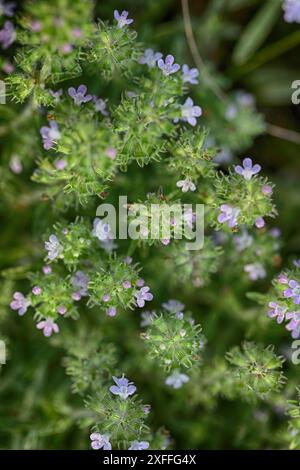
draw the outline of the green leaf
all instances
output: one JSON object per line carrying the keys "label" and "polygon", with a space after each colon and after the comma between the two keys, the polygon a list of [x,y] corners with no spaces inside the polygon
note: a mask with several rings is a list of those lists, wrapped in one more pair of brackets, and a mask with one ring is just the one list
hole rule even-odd
{"label": "green leaf", "polygon": [[233,62],[238,65],[246,63],[261,45],[270,33],[281,11],[281,0],[268,0],[249,23],[241,36],[233,52]]}

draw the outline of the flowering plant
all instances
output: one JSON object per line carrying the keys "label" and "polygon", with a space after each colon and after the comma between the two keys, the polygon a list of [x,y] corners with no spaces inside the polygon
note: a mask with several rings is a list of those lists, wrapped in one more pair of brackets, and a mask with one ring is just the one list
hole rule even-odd
{"label": "flowering plant", "polygon": [[[20,8],[12,2],[0,0],[1,83],[5,83],[6,103],[0,107],[0,137],[4,136],[1,166],[1,214],[3,218],[0,300],[0,328],[8,350],[8,363],[0,369],[4,379],[0,391],[0,436],[2,448],[75,448],[143,450],[183,447],[188,448],[299,448],[300,419],[298,402],[294,400],[299,382],[293,341],[300,337],[300,262],[297,258],[297,197],[297,183],[288,165],[283,176],[279,156],[274,164],[267,157],[283,148],[267,148],[266,132],[300,143],[298,134],[267,123],[268,117],[259,113],[271,92],[265,92],[265,102],[257,103],[252,94],[238,89],[235,82],[298,38],[259,50],[280,13],[286,22],[300,23],[300,0],[266,2],[238,40],[241,27],[236,19],[229,22],[227,4],[236,2],[212,2],[195,33],[188,0],[181,0],[183,21],[173,14],[168,28],[164,23],[170,8],[164,0],[155,14],[151,0],[143,6],[150,19],[146,20],[139,2],[124,2],[137,7],[126,11],[118,0],[113,7],[106,2],[63,0],[27,2]],[[216,61],[224,39],[235,41],[231,69],[224,71],[223,59]],[[163,31],[153,26],[152,14],[162,21]],[[285,180],[288,205],[278,189]],[[186,243],[196,234],[200,241],[196,248]],[[12,438],[5,428],[14,415]],[[115,211],[122,196],[126,195],[126,203],[119,204],[120,217]],[[255,76],[259,98],[262,80]],[[237,423],[235,431],[230,424],[232,415]],[[166,48],[165,35],[170,39],[170,50]]]}

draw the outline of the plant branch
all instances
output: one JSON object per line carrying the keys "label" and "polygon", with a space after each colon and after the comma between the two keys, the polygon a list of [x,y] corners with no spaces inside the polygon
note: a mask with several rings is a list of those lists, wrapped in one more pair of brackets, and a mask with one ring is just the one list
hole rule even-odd
{"label": "plant branch", "polygon": [[292,142],[300,145],[300,135],[298,132],[288,129],[280,127],[279,126],[268,123],[266,123],[266,129],[268,134],[278,138]]}
{"label": "plant branch", "polygon": [[206,71],[204,62],[198,50],[195,38],[192,27],[190,15],[189,8],[188,0],[181,0],[183,16],[185,32],[186,37],[189,48],[193,59],[196,66],[200,70],[205,81],[207,85],[213,92],[221,101],[226,101],[227,97],[225,93],[217,86]]}

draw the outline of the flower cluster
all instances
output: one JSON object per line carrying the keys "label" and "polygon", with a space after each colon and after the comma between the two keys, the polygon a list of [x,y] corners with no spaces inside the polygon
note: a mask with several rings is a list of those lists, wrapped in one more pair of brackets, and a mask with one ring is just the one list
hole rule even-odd
{"label": "flower cluster", "polygon": [[[106,409],[104,410],[104,419],[95,427],[97,431],[90,434],[91,446],[94,450],[112,450],[112,442],[120,445],[120,439],[117,439],[122,435],[124,446],[129,445],[128,450],[143,450],[149,448],[149,442],[145,440],[140,440],[142,435],[147,434],[147,429],[143,422],[147,414],[145,406],[137,402],[134,395],[137,389],[135,385],[126,378],[124,374],[120,377],[113,376],[114,385],[109,387],[110,396],[107,397],[106,404]],[[91,401],[89,407],[95,407],[98,412],[97,402]],[[106,431],[100,433],[98,430],[100,427]],[[113,399],[111,396],[117,397],[117,399]],[[132,420],[134,420],[134,426],[132,426]]]}
{"label": "flower cluster", "polygon": [[[41,159],[33,177],[35,181],[50,185],[52,194],[56,195],[57,205],[72,205],[75,197],[83,204],[87,204],[93,195],[104,193],[117,171],[118,165],[117,157],[118,137],[111,128],[106,103],[103,99],[88,93],[86,85],[82,84],[77,88],[70,86],[67,93],[62,93],[58,102],[54,103],[56,108],[55,115],[55,120],[49,120],[49,126],[42,126],[40,130],[44,149],[47,150],[47,155]],[[53,192],[53,184],[54,180],[56,185]]]}
{"label": "flower cluster", "polygon": [[294,339],[299,338],[300,334],[300,286],[299,267],[297,270],[281,273],[273,282],[273,291],[271,291],[268,306],[269,308],[268,317],[276,319],[277,323],[280,324],[286,321],[286,328]]}
{"label": "flower cluster", "polygon": [[148,193],[146,201],[134,203],[128,205],[128,216],[130,223],[129,231],[132,238],[136,239],[140,245],[148,244],[152,244],[168,246],[171,240],[186,239],[192,238],[193,233],[193,229],[197,220],[197,215],[191,205],[182,205],[180,200],[170,198],[167,202],[158,191],[157,193]]}
{"label": "flower cluster", "polygon": [[257,175],[261,170],[261,166],[257,164],[253,165],[251,158],[245,158],[243,161],[243,166],[239,165],[234,167],[234,173],[230,172],[229,176],[219,175],[216,183],[217,197],[221,204],[217,208],[217,222],[214,222],[218,229],[225,226],[232,230],[237,230],[241,225],[250,226],[255,226],[261,230],[265,225],[264,217],[268,216],[273,218],[276,214],[275,207],[272,202],[272,185],[264,178]]}
{"label": "flower cluster", "polygon": [[40,129],[40,133],[42,137],[43,141],[43,146],[45,150],[48,150],[54,147],[55,143],[59,140],[60,136],[60,134],[57,123],[54,121],[50,121],[49,123],[49,127],[45,126],[44,126]]}
{"label": "flower cluster", "polygon": [[166,268],[170,281],[177,285],[178,283],[186,285],[191,288],[201,288],[209,283],[213,274],[217,272],[222,262],[223,256],[223,248],[217,245],[211,237],[207,236],[205,240],[205,249],[201,249],[193,251],[187,250],[184,241],[170,246],[168,250],[168,256],[165,263]]}
{"label": "flower cluster", "polygon": [[105,310],[109,317],[116,317],[119,307],[124,309],[128,308],[132,309],[136,306],[140,307],[144,307],[146,301],[151,301],[153,297],[148,286],[144,286],[144,280],[138,276],[138,266],[131,263],[129,265],[125,260],[121,260],[111,257],[108,263],[101,267],[90,275],[89,290],[89,305],[101,305]]}
{"label": "flower cluster", "polygon": [[[93,230],[88,221],[78,217],[75,222],[67,225],[59,223],[54,226],[54,231],[45,242],[46,255],[45,260],[47,264],[43,267],[42,272],[32,275],[32,291],[26,298],[21,292],[15,292],[14,297],[11,303],[11,308],[18,311],[19,315],[23,316],[31,305],[35,310],[35,317],[38,321],[37,328],[42,330],[46,337],[59,332],[57,321],[61,316],[78,318],[78,303],[81,299],[85,299],[88,306],[100,305],[109,317],[115,317],[120,308],[144,307],[145,302],[152,301],[153,297],[149,287],[144,285],[144,280],[140,277],[137,265],[133,264],[131,259],[118,258],[108,252],[104,258],[99,262],[99,252],[104,247],[99,244],[106,241],[107,232],[103,226],[101,219],[95,218]],[[53,269],[51,263],[55,264]]]}
{"label": "flower cluster", "polygon": [[280,389],[285,381],[285,378],[281,370],[284,361],[283,357],[275,355],[273,346],[263,348],[250,342],[245,342],[241,349],[237,347],[233,348],[226,356],[228,361],[233,367],[233,376],[238,387],[250,400],[256,399],[257,397],[266,398],[272,392]]}
{"label": "flower cluster", "polygon": [[177,384],[175,388],[179,388],[179,384],[178,380],[184,383],[185,377],[177,375],[179,368],[191,369],[199,364],[205,343],[205,339],[201,332],[201,328],[188,313],[183,313],[184,305],[175,300],[171,300],[163,304],[163,309],[161,313],[153,314],[147,328],[146,332],[141,335],[146,342],[150,357],[154,359],[167,371],[172,371],[171,375],[167,380],[169,385]]}

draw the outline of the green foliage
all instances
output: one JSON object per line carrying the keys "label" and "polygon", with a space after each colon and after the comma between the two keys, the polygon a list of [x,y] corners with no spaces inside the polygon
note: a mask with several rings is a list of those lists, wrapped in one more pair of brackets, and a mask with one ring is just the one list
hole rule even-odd
{"label": "green foliage", "polygon": [[83,53],[82,58],[88,63],[95,64],[95,68],[100,71],[101,75],[105,80],[109,80],[121,73],[123,73],[130,76],[130,73],[133,66],[137,61],[140,51],[136,43],[136,39],[137,35],[135,31],[132,31],[127,28],[120,28],[114,25],[110,26],[101,21],[100,21],[94,30],[88,50]]}
{"label": "green foliage", "polygon": [[181,367],[189,369],[198,365],[201,358],[205,342],[203,335],[201,333],[201,325],[195,324],[193,318],[182,318],[175,315],[171,315],[165,311],[160,314],[154,314],[146,333],[142,333],[142,337],[146,342],[150,357],[156,360],[167,371]]}
{"label": "green foliage", "polygon": [[274,346],[269,346],[266,348],[248,342],[244,342],[242,349],[236,347],[227,353],[226,357],[230,364],[234,367],[233,372],[236,383],[236,390],[240,389],[242,395],[250,399],[258,397],[265,399],[271,392],[275,392],[279,390],[286,380],[281,370],[284,359],[282,356],[276,356],[274,353]]}
{"label": "green foliage", "polygon": [[[298,367],[290,358],[289,334],[269,318],[271,301],[294,315],[299,311],[293,299],[285,296],[286,282],[279,282],[277,270],[300,283],[299,268],[285,269],[299,254],[298,149],[291,144],[265,136],[269,131],[297,141],[298,135],[269,125],[269,121],[290,129],[296,127],[297,108],[290,109],[290,84],[297,76],[297,47],[300,39],[299,30],[291,33],[280,18],[280,1],[239,0],[202,2],[198,9],[189,1],[196,50],[184,33],[187,20],[170,0],[110,2],[83,0],[25,1],[11,20],[16,28],[16,40],[0,57],[0,79],[6,82],[6,105],[0,105],[1,160],[0,165],[0,211],[2,222],[0,245],[0,339],[6,341],[7,361],[0,369],[0,446],[5,449],[87,449],[91,432],[109,436],[113,449],[128,449],[134,441],[148,441],[150,449],[182,448],[201,449],[300,448],[299,400],[291,400],[299,384]],[[161,211],[173,203],[205,204],[205,233],[203,250],[187,251],[184,240],[176,240],[177,227],[172,220],[169,240],[115,240],[103,237],[96,226],[97,205],[103,200],[116,206],[119,194],[127,194],[129,219],[135,222],[140,201],[148,209],[155,203]],[[173,54],[182,69],[167,76],[158,66],[142,64],[141,57],[149,46],[164,55]],[[235,171],[235,166],[246,151],[263,167],[261,173],[246,179]],[[139,390],[125,398],[111,392],[114,378],[130,377]],[[189,96],[203,109],[196,126],[191,125],[182,107]],[[218,221],[223,203],[239,210],[236,226]],[[91,98],[79,105],[69,94],[70,87],[77,88],[84,83]],[[193,86],[183,79],[183,64],[199,68],[198,84]],[[134,25],[119,25],[113,17],[113,9],[128,9]],[[142,307],[140,323],[139,297],[142,287],[150,286],[154,301]],[[284,236],[266,226],[257,230],[257,217],[272,225],[276,215]],[[46,147],[42,129],[57,123],[56,135]],[[12,303],[20,299],[29,311],[23,312]],[[183,180],[192,184],[187,192],[181,189]],[[0,29],[8,18],[0,16]],[[271,276],[276,277],[269,290]]]}

